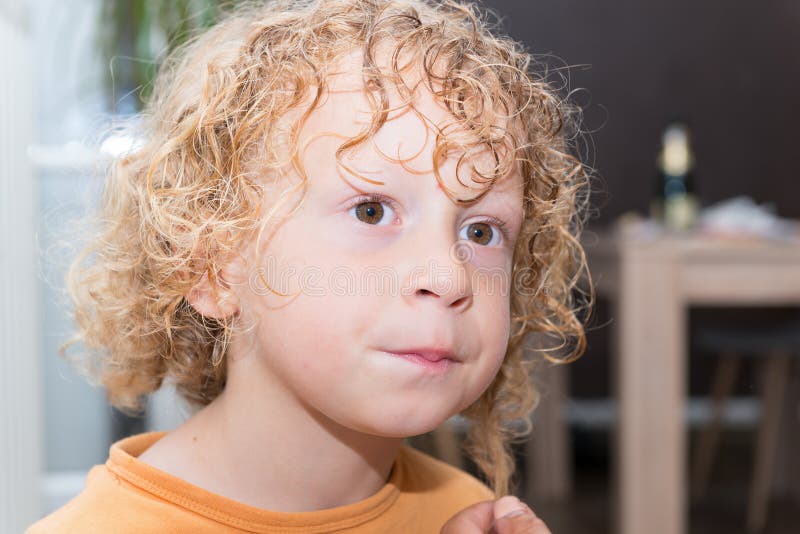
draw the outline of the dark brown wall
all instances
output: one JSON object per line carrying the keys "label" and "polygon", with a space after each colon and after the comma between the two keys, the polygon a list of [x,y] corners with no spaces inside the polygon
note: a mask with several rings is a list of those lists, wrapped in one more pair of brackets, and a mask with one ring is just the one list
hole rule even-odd
{"label": "dark brown wall", "polygon": [[760,202],[774,202],[780,216],[800,217],[800,153],[798,146],[800,123],[800,0],[637,0],[487,0],[483,5],[497,11],[503,18],[505,31],[524,42],[536,54],[552,53],[563,61],[549,60],[552,65],[569,65],[570,89],[582,89],[574,98],[586,107],[584,128],[595,132],[583,141],[593,145],[589,159],[606,185],[607,194],[594,197],[601,214],[593,222],[607,222],[629,208],[645,214],[651,192],[654,163],[663,127],[673,117],[686,117],[692,127],[697,163],[697,190],[702,206],[739,194],[748,194]]}
{"label": "dark brown wall", "polygon": [[[800,217],[800,109],[800,0],[638,0],[486,0],[483,5],[499,12],[506,32],[525,43],[531,52],[556,56],[542,59],[553,67],[574,66],[567,71],[576,102],[584,106],[584,129],[594,132],[583,138],[584,151],[590,146],[588,161],[597,171],[607,192],[593,196],[594,208],[600,212],[589,224],[608,222],[627,209],[647,213],[662,129],[672,117],[683,117],[691,123],[697,162],[697,190],[702,206],[739,194],[748,194],[760,202],[773,202],[781,216]],[[600,300],[588,330],[588,352],[571,366],[573,397],[607,395],[611,373],[608,345],[610,315],[607,303]],[[693,354],[689,371],[691,394],[707,394],[713,361],[711,355]],[[692,328],[720,319],[736,310],[692,310],[690,321]],[[739,386],[740,392],[753,392],[755,374],[747,372]]]}

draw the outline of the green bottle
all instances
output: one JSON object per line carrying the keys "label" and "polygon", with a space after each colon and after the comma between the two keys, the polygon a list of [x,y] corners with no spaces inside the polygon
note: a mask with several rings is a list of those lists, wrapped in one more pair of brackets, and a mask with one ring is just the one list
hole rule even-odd
{"label": "green bottle", "polygon": [[683,123],[676,122],[669,125],[665,130],[662,137],[662,147],[658,157],[658,170],[656,190],[651,203],[650,210],[651,217],[662,224],[667,230],[682,231],[690,229],[696,222],[698,209],[698,205],[694,189],[694,179],[693,175],[694,157],[691,150],[689,130]]}

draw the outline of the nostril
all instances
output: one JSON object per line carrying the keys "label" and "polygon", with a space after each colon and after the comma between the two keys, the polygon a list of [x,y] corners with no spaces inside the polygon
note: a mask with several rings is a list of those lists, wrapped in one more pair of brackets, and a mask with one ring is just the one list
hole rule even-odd
{"label": "nostril", "polygon": [[465,295],[454,302],[452,303],[452,307],[460,307],[465,305],[468,304],[471,299],[471,295]]}

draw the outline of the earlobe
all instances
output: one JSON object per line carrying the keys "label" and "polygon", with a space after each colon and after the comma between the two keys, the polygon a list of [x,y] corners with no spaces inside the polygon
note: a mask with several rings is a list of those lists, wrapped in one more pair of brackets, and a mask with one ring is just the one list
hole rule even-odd
{"label": "earlobe", "polygon": [[207,270],[200,280],[189,292],[186,296],[187,300],[192,307],[203,316],[218,319],[230,318],[239,312],[239,301],[238,296],[233,290],[230,283],[226,280],[222,271],[217,276],[217,284],[210,282]]}

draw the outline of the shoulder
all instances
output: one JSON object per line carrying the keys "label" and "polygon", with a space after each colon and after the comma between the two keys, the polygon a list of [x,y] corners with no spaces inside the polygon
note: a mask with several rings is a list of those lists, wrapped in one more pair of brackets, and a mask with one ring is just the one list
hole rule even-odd
{"label": "shoulder", "polygon": [[31,525],[25,530],[25,534],[56,534],[65,533],[76,534],[102,532],[128,533],[139,532],[146,533],[163,531],[163,516],[153,505],[158,505],[158,501],[130,490],[108,470],[106,466],[101,464],[93,467],[88,473],[84,489],[64,505]]}
{"label": "shoulder", "polygon": [[410,446],[404,445],[401,450],[404,466],[403,491],[423,492],[462,502],[466,505],[485,500],[495,500],[494,492],[485,484],[471,474]]}

